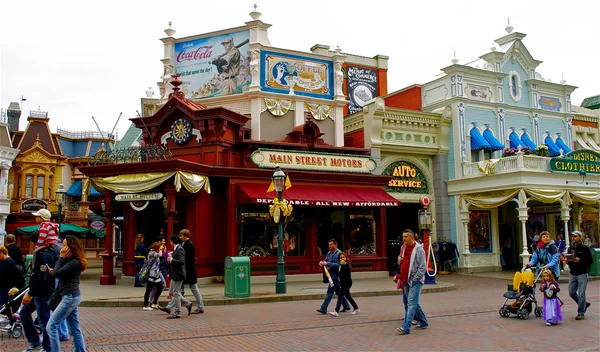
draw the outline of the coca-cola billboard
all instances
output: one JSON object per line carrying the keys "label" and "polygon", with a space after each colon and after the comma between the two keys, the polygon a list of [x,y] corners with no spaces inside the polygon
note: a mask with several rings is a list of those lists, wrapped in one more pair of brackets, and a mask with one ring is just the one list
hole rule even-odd
{"label": "coca-cola billboard", "polygon": [[249,31],[243,31],[176,43],[174,53],[174,67],[175,73],[181,74],[180,79],[183,83],[181,87],[187,98],[194,99],[240,93],[247,90],[252,80],[250,69],[250,59],[248,55]]}

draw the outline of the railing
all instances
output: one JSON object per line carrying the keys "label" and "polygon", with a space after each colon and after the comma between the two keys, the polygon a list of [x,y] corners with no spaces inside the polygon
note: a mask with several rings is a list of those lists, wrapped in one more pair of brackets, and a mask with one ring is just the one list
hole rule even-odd
{"label": "railing", "polygon": [[48,117],[48,113],[47,111],[35,110],[31,110],[29,116],[31,117],[46,118]]}
{"label": "railing", "polygon": [[470,177],[483,176],[491,174],[498,174],[523,171],[532,172],[550,172],[549,163],[550,158],[531,155],[525,155],[521,153],[517,153],[517,155],[500,158],[495,165],[491,161],[486,161],[481,164],[478,162],[469,162],[463,163],[463,177]]}
{"label": "railing", "polygon": [[86,131],[71,131],[61,128],[57,128],[57,133],[62,136],[68,138],[74,139],[97,138],[110,139],[114,139],[114,135],[109,133],[108,131],[92,131],[94,130]]}
{"label": "railing", "polygon": [[115,149],[109,152],[102,150],[98,152],[88,159],[88,164],[91,165],[114,164],[149,161],[162,160],[171,160],[172,154],[170,150],[162,146],[146,146],[144,147],[134,147]]}

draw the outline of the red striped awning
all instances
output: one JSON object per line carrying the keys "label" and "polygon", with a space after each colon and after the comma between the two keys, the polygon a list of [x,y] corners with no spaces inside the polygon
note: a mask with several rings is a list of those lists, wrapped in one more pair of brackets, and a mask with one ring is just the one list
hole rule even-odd
{"label": "red striped awning", "polygon": [[[317,206],[352,207],[387,207],[400,206],[400,202],[382,189],[372,188],[348,187],[338,187],[308,186],[300,185],[291,187],[283,192],[283,198],[291,202],[291,205]],[[277,192],[274,191],[267,193],[268,184],[256,184],[246,183],[244,184],[238,184],[238,201],[242,204],[253,204],[255,203],[272,204]]]}

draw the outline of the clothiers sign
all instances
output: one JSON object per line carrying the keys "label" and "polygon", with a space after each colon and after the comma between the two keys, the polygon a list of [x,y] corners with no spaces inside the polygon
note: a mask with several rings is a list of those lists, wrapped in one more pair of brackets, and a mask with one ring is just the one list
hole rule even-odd
{"label": "clothiers sign", "polygon": [[429,193],[428,185],[425,176],[417,166],[407,161],[400,161],[390,164],[382,173],[382,175],[393,176],[386,187],[386,192],[415,193]]}
{"label": "clothiers sign", "polygon": [[341,172],[362,173],[370,173],[377,167],[375,162],[370,156],[362,156],[327,153],[306,153],[285,150],[265,149],[258,149],[252,153],[251,160],[258,166],[262,168],[274,168],[277,164],[283,169],[289,169],[319,171]]}
{"label": "clothiers sign", "polygon": [[553,172],[567,172],[585,174],[593,174],[600,175],[600,153],[589,150],[577,150],[566,154],[564,158],[552,158],[550,161],[550,170]]}

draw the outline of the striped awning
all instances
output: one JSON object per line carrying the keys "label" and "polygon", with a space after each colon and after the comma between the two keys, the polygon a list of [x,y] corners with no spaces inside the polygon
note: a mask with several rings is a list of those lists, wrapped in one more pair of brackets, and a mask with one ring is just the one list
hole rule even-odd
{"label": "striped awning", "polygon": [[567,153],[571,152],[571,148],[568,147],[561,137],[558,137],[555,142],[558,147],[563,150],[563,154],[567,154]]}

